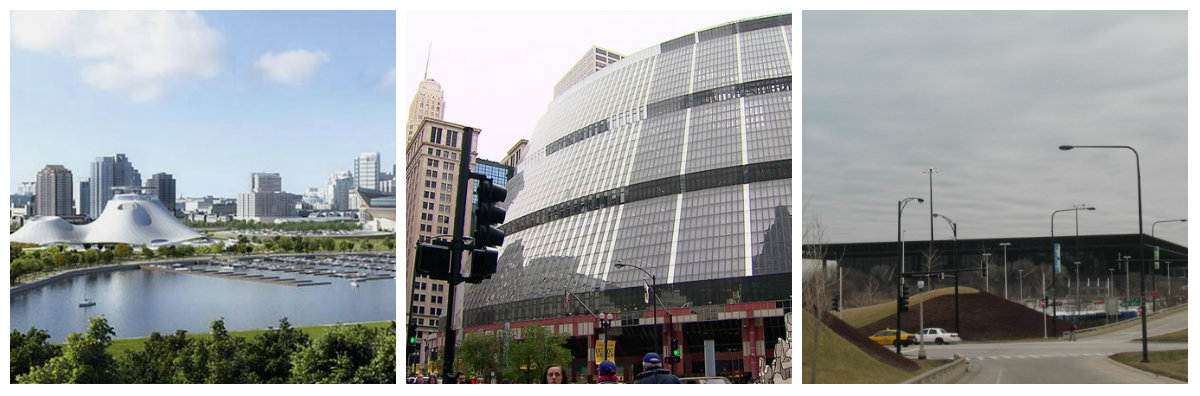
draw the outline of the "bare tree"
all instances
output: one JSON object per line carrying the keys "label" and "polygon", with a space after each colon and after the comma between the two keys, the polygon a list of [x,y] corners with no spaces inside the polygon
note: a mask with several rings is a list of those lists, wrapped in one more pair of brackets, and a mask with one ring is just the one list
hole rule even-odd
{"label": "bare tree", "polygon": [[803,310],[812,314],[816,319],[813,323],[814,334],[810,358],[810,383],[816,383],[816,369],[819,365],[816,360],[820,326],[827,318],[826,313],[831,308],[836,276],[832,274],[827,265],[828,253],[824,232],[819,217],[812,215],[805,216],[803,233],[805,265],[802,265],[802,302]]}

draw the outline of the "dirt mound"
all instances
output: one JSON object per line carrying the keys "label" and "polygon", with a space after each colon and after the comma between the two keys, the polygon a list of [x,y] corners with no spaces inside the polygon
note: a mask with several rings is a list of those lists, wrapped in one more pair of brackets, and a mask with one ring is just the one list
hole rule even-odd
{"label": "dirt mound", "polygon": [[869,339],[869,334],[865,333],[861,330],[853,327],[830,313],[825,313],[822,321],[834,332],[874,358],[882,362],[897,368],[908,371],[918,370],[919,366],[911,360],[896,354],[894,349],[888,349],[881,345]]}
{"label": "dirt mound", "polygon": [[[1009,340],[1043,337],[1043,315],[1037,311],[995,295],[981,292],[959,295],[960,336],[965,341]],[[924,305],[924,328],[939,327],[955,333],[954,318],[955,320],[954,297],[953,294],[925,300]],[[903,315],[902,327],[905,332],[916,333],[919,325],[919,299],[910,299],[910,310]],[[865,326],[859,329],[867,334],[873,334],[881,330],[895,328],[897,317],[894,314]],[[1063,320],[1057,320],[1059,334],[1069,331],[1071,324]],[[1054,338],[1052,317],[1047,315],[1047,331]]]}

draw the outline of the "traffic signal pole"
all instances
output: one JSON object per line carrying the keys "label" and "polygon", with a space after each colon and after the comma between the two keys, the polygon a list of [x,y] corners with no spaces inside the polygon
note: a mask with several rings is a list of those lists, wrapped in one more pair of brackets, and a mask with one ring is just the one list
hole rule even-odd
{"label": "traffic signal pole", "polygon": [[465,249],[465,245],[463,241],[463,229],[465,221],[465,207],[468,201],[467,196],[471,170],[470,168],[474,128],[464,127],[463,136],[462,152],[457,184],[457,191],[454,212],[452,239],[449,247],[451,254],[450,275],[448,283],[447,310],[449,320],[446,324],[446,329],[444,341],[443,371],[442,369],[443,383],[456,383],[451,378],[455,356],[455,343],[456,339],[455,320],[455,285],[461,281],[462,259],[462,254]]}

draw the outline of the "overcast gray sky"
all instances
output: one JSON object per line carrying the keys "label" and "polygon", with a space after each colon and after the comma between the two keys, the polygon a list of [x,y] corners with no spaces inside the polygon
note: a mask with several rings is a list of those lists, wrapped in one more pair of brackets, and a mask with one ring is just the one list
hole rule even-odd
{"label": "overcast gray sky", "polygon": [[[921,12],[829,12],[803,13],[803,64],[802,199],[805,218],[820,216],[828,242],[892,241],[896,239],[897,201],[913,195],[929,199],[929,177],[921,171],[931,166],[941,171],[933,176],[933,209],[959,223],[959,238],[1049,236],[1051,212],[1085,202],[1098,210],[1079,213],[1080,234],[1137,233],[1137,179],[1133,152],[1123,149],[1078,149],[1060,152],[1059,145],[1125,145],[1135,147],[1141,157],[1144,230],[1149,235],[1153,221],[1187,218],[1187,16],[1185,12]],[[929,201],[920,206],[913,202],[905,209],[906,240],[929,238]],[[1159,223],[1156,236],[1186,245],[1187,223]],[[1074,234],[1074,213],[1064,212],[1055,217],[1056,235]],[[934,224],[937,239],[950,238],[949,226],[938,218]]]}
{"label": "overcast gray sky", "polygon": [[407,120],[407,111],[425,71],[427,50],[432,42],[432,54],[428,68],[428,76],[438,81],[443,88],[447,121],[482,129],[479,157],[499,161],[520,138],[527,139],[553,98],[553,87],[593,44],[628,55],[668,40],[709,27],[740,19],[789,11],[777,10],[742,11],[717,10],[695,11],[408,11],[403,14],[406,48],[403,52],[405,72],[398,99],[403,119]]}

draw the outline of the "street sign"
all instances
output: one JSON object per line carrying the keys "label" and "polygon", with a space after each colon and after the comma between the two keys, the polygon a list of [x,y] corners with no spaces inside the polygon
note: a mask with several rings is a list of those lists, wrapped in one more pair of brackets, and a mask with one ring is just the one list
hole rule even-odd
{"label": "street sign", "polygon": [[[605,357],[604,348],[605,341],[596,341],[595,348],[595,362],[601,362],[605,360],[604,357]],[[615,353],[616,341],[607,341],[608,357],[608,361],[613,361],[617,355]]]}
{"label": "street sign", "polygon": [[1039,303],[1041,308],[1045,308],[1046,306],[1046,301],[1044,300],[1040,300]]}
{"label": "street sign", "polygon": [[1123,299],[1120,305],[1123,307],[1141,306],[1141,297],[1132,297],[1130,298]]}
{"label": "street sign", "polygon": [[1160,261],[1159,263],[1160,255],[1160,251],[1159,246],[1155,246],[1154,249],[1154,268],[1156,271],[1160,269]]}
{"label": "street sign", "polygon": [[1051,289],[1047,289],[1046,292],[1045,297],[1049,298],[1054,297],[1054,290],[1052,287]]}

